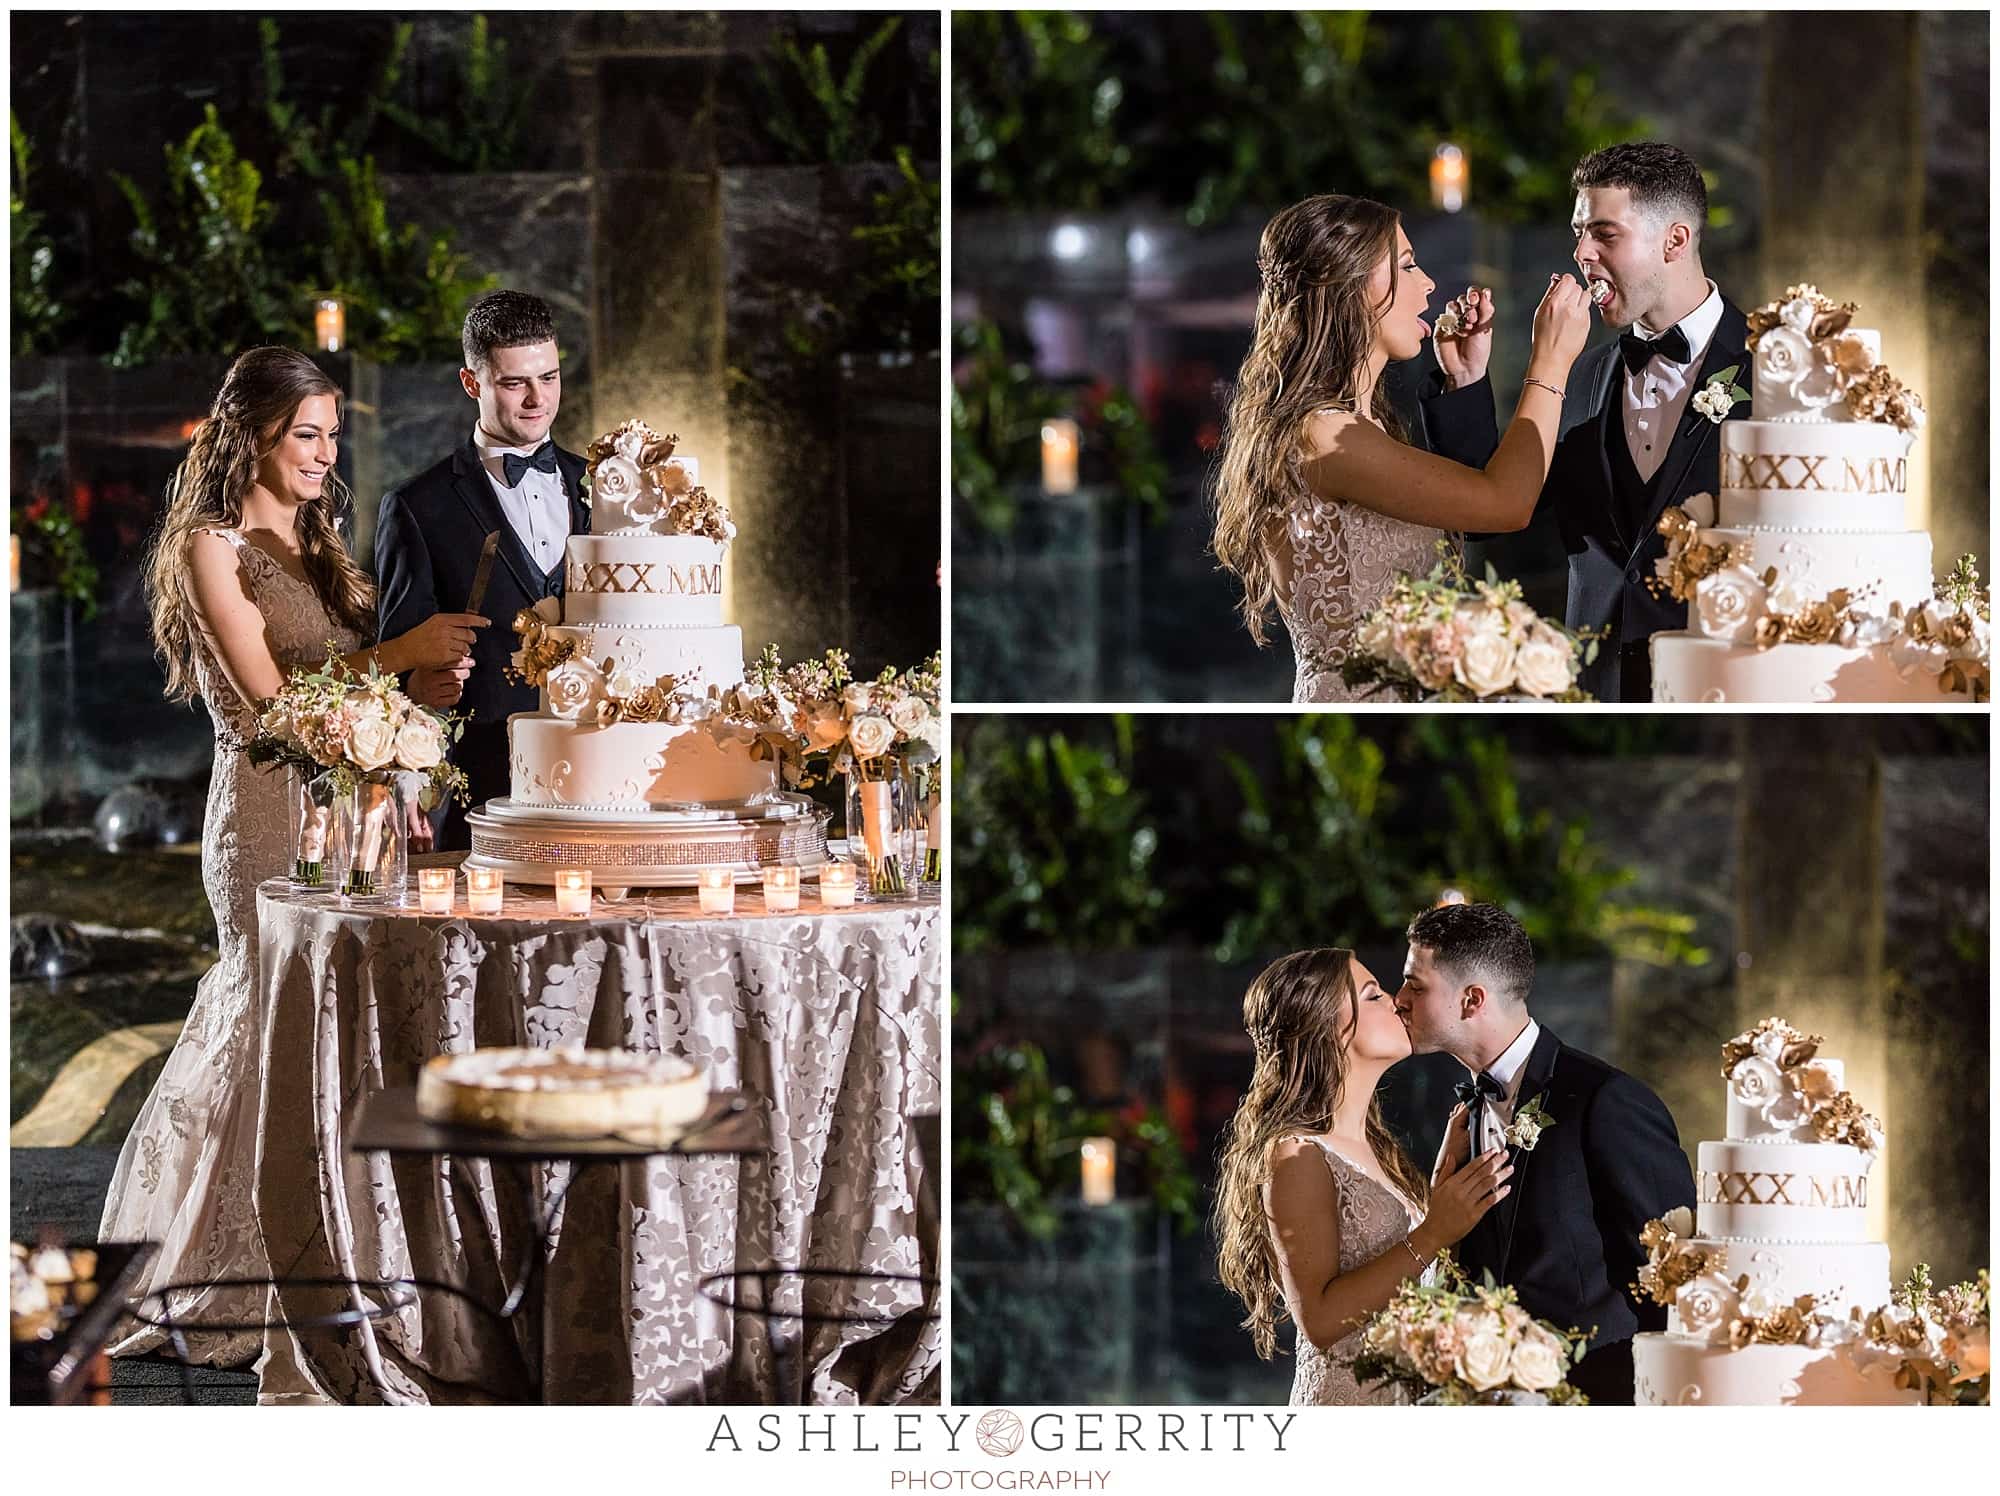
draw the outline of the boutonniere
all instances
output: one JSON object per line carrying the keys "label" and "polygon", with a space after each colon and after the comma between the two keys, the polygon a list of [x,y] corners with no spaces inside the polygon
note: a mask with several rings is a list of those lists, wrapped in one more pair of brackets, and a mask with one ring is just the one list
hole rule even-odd
{"label": "boutonniere", "polygon": [[1731,366],[1712,377],[1692,398],[1693,409],[1706,417],[1713,423],[1719,424],[1727,418],[1734,405],[1750,399],[1749,392],[1734,382],[1741,366]]}
{"label": "boutonniere", "polygon": [[1503,1135],[1507,1145],[1520,1148],[1524,1152],[1532,1152],[1537,1147],[1541,1133],[1555,1124],[1543,1105],[1544,1095],[1538,1095],[1519,1105]]}

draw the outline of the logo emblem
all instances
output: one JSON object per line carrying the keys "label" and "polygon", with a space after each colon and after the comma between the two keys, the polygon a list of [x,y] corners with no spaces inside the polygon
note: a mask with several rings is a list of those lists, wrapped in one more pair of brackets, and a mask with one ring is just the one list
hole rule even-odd
{"label": "logo emblem", "polygon": [[1011,1411],[1000,1409],[989,1411],[980,1417],[975,1427],[976,1442],[983,1452],[994,1457],[1010,1456],[1019,1450],[1023,1441],[1025,1430],[1021,1419]]}

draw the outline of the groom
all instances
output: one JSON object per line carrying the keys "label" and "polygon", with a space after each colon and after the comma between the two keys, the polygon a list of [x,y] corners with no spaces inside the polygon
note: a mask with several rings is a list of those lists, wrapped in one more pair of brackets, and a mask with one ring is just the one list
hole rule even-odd
{"label": "groom", "polygon": [[[1665,508],[1718,487],[1719,439],[1715,422],[1693,406],[1692,395],[1733,367],[1740,386],[1750,388],[1745,315],[1707,279],[1700,258],[1707,199],[1699,168],[1689,155],[1669,143],[1641,142],[1615,145],[1583,157],[1572,173],[1574,258],[1608,325],[1626,329],[1617,341],[1587,351],[1575,362],[1566,385],[1558,442],[1537,511],[1553,510],[1570,561],[1566,621],[1571,628],[1609,629],[1578,685],[1605,702],[1651,699],[1650,637],[1686,626],[1686,606],[1647,588],[1666,544],[1655,528]],[[1491,321],[1467,339],[1437,345],[1441,368],[1420,403],[1423,444],[1440,455],[1482,468],[1498,446],[1493,390],[1485,376]],[[1747,400],[1729,410],[1730,420],[1751,414]]]}
{"label": "groom", "polygon": [[[438,612],[466,611],[486,536],[497,535],[497,552],[478,611],[496,622],[479,631],[469,659],[454,669],[413,671],[407,689],[420,704],[469,711],[469,720],[450,756],[469,776],[471,806],[509,793],[508,716],[538,708],[536,688],[508,681],[503,673],[517,643],[508,625],[519,611],[563,591],[567,537],[589,530],[589,512],[582,499],[583,458],[554,446],[550,434],[562,396],[560,362],[552,311],[539,297],[503,289],[474,300],[463,323],[461,384],[479,412],[473,432],[453,453],[383,497],[377,523],[376,554],[381,638],[394,637]],[[437,833],[437,845],[450,851],[471,849],[465,809],[452,801]]]}
{"label": "groom", "polygon": [[1427,909],[1408,926],[1409,952],[1396,1004],[1417,1053],[1449,1052],[1466,1067],[1467,1134],[1449,1129],[1439,1174],[1455,1173],[1474,1152],[1507,1146],[1505,1130],[1524,1114],[1547,1117],[1535,1142],[1515,1147],[1512,1190],[1483,1216],[1458,1246],[1460,1263],[1476,1282],[1484,1271],[1517,1289],[1523,1309],[1564,1329],[1591,1331],[1588,1350],[1568,1378],[1596,1404],[1631,1404],[1634,1400],[1631,1338],[1637,1331],[1665,1329],[1665,1310],[1636,1300],[1632,1286],[1647,1255],[1638,1238],[1647,1221],[1696,1202],[1693,1179],[1671,1115],[1655,1093],[1630,1076],[1563,1043],[1528,1013],[1535,962],[1526,932],[1514,917],[1493,904],[1461,904]]}

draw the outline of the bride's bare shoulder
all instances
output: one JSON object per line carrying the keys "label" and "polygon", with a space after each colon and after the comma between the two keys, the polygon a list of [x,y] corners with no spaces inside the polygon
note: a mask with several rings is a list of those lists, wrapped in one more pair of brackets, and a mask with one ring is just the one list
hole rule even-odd
{"label": "bride's bare shoulder", "polygon": [[1302,457],[1309,463],[1364,449],[1378,441],[1386,439],[1386,434],[1367,417],[1357,412],[1324,406],[1307,417],[1302,434]]}

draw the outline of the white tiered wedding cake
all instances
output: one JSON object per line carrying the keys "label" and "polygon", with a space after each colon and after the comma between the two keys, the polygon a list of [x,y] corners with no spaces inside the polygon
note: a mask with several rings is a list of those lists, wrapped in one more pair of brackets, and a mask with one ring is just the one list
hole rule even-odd
{"label": "white tiered wedding cake", "polygon": [[777,763],[753,732],[722,720],[716,699],[744,679],[742,630],[723,622],[723,557],[736,531],[724,507],[700,485],[696,460],[675,451],[678,440],[633,420],[589,445],[591,532],[567,540],[564,599],[548,599],[514,621],[522,642],[513,673],[541,689],[540,709],[509,719],[510,795],[471,813],[472,866],[498,867],[520,882],[550,883],[557,868],[591,868],[598,887],[693,884],[702,866],[730,866],[743,879],[774,863],[813,867],[824,859],[827,815],[802,796],[780,792]]}
{"label": "white tiered wedding cake", "polygon": [[1888,1247],[1866,1235],[1868,1179],[1883,1129],[1845,1089],[1842,1062],[1818,1057],[1819,1041],[1772,1017],[1723,1046],[1723,1073],[1728,1082],[1727,1139],[1698,1145],[1697,1207],[1648,1224],[1642,1238],[1651,1256],[1636,1285],[1641,1293],[1668,1306],[1668,1331],[1636,1335],[1632,1344],[1638,1404],[1896,1404],[1921,1402],[1921,1394],[1898,1387],[1892,1375],[1849,1354],[1853,1310],[1872,1311],[1891,1299]]}
{"label": "white tiered wedding cake", "polygon": [[[1909,527],[1905,511],[1909,450],[1924,421],[1924,404],[1882,364],[1879,333],[1848,326],[1856,307],[1835,304],[1808,284],[1749,314],[1753,419],[1721,423],[1720,491],[1669,510],[1659,524],[1670,545],[1658,572],[1661,588],[1689,605],[1689,628],[1654,635],[1651,645],[1655,701],[1883,701],[1937,703],[1955,693],[1985,697],[1987,674],[1986,606],[1968,557],[1943,589],[1933,585],[1931,536]],[[1726,389],[1701,408],[1719,421],[1731,402]]]}

